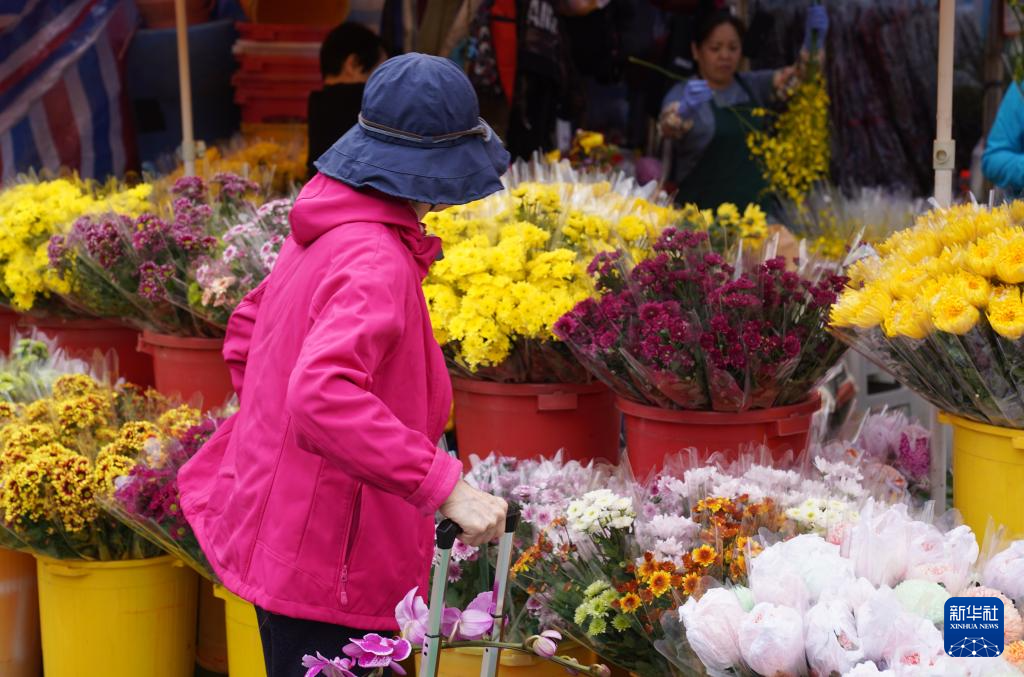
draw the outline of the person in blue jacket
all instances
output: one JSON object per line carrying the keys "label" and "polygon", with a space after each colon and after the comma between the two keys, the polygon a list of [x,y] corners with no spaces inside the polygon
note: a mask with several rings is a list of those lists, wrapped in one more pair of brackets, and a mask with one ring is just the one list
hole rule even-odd
{"label": "person in blue jacket", "polygon": [[1019,85],[1012,82],[1004,96],[988,138],[983,156],[982,167],[983,173],[990,181],[1010,195],[1018,196],[1024,193],[1024,98]]}

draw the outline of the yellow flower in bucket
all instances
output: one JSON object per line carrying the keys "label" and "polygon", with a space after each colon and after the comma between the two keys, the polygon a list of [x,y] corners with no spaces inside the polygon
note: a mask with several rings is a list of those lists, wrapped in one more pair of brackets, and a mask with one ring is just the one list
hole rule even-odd
{"label": "yellow flower in bucket", "polygon": [[1024,283],[1024,236],[1017,236],[1005,242],[997,249],[995,263],[995,273],[1002,282],[1013,284]]}
{"label": "yellow flower in bucket", "polygon": [[979,310],[957,289],[948,289],[940,292],[932,304],[932,322],[937,329],[948,333],[960,335],[965,334],[975,327],[980,317]]}
{"label": "yellow flower in bucket", "polygon": [[1017,287],[998,287],[993,290],[988,304],[987,315],[990,325],[1001,336],[1012,341],[1018,341],[1024,334],[1024,305],[1021,298],[1021,290]]}
{"label": "yellow flower in bucket", "polygon": [[899,299],[892,303],[883,320],[883,327],[887,336],[892,337],[900,336],[913,339],[925,339],[932,327],[929,313],[926,307],[918,301],[911,299]]}

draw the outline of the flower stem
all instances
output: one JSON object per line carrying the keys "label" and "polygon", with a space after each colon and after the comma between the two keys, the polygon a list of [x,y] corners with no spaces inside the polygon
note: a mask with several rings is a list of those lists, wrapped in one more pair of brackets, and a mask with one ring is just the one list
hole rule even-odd
{"label": "flower stem", "polygon": [[655,71],[671,79],[679,81],[685,81],[689,79],[687,76],[682,76],[650,62],[631,56],[628,61]]}

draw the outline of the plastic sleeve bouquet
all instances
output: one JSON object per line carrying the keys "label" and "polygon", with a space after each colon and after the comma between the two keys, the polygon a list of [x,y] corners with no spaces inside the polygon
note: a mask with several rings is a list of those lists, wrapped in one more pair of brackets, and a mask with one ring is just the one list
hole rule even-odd
{"label": "plastic sleeve bouquet", "polygon": [[621,176],[576,173],[566,163],[529,165],[517,162],[506,175],[504,191],[480,201],[427,216],[425,226],[445,242],[445,258],[434,265],[423,287],[436,337],[443,346],[452,372],[474,379],[521,382],[587,382],[589,376],[552,334],[551,327],[563,313],[593,293],[585,268],[591,255],[620,243],[638,250],[679,217],[666,197]]}
{"label": "plastic sleeve bouquet", "polygon": [[650,562],[648,566],[657,576],[652,585],[646,578],[639,580],[633,561],[637,556],[630,536],[636,516],[631,499],[606,489],[590,492],[570,503],[565,512],[524,551],[513,568],[516,583],[538,598],[568,635],[610,662],[645,677],[673,674],[668,664],[655,650],[649,637],[660,614],[671,605],[671,591],[682,583],[673,571],[661,571],[661,563]]}
{"label": "plastic sleeve bouquet", "polygon": [[[940,628],[945,600],[951,596],[999,596],[1006,607],[1006,643],[1019,641],[1024,628],[1013,600],[1020,587],[1012,583],[1022,567],[1019,544],[1000,544],[983,568],[979,564],[979,549],[974,534],[951,513],[939,517],[929,503],[915,511],[903,503],[873,500],[852,459],[830,462],[819,456],[810,472],[783,471],[741,459],[730,464],[692,469],[677,477],[669,469],[645,492],[643,513],[651,506],[660,516],[642,518],[652,524],[684,510],[680,504],[711,506],[742,491],[748,496],[765,496],[785,511],[785,520],[757,528],[747,541],[745,579],[711,567],[699,586],[673,610],[662,615],[662,636],[654,642],[659,652],[682,674],[706,673],[712,675],[851,674],[858,665],[900,674],[960,674],[944,655]],[[847,506],[828,517],[824,506],[833,502]],[[1015,674],[1002,661],[993,674]],[[804,511],[818,514],[805,520]],[[975,587],[978,579],[989,588]]]}
{"label": "plastic sleeve bouquet", "polygon": [[288,232],[287,215],[291,201],[274,201],[257,208],[249,199],[257,185],[234,175],[220,174],[209,184],[196,177],[180,179],[172,188],[173,205],[167,219],[151,211],[134,218],[126,214],[112,213],[78,219],[66,235],[53,235],[48,246],[48,258],[57,278],[66,282],[65,300],[70,304],[94,315],[124,318],[152,331],[176,335],[221,337],[233,306],[268,274]]}
{"label": "plastic sleeve bouquet", "polygon": [[666,229],[653,245],[654,256],[629,267],[623,251],[597,255],[588,270],[596,277],[599,298],[585,300],[560,319],[553,330],[589,369],[624,398],[667,408],[743,411],[803,402],[846,350],[825,330],[829,309],[847,280],[837,273],[838,266],[804,261],[797,270],[788,270],[785,258],[768,256],[755,266],[733,266],[710,246],[708,232]]}
{"label": "plastic sleeve bouquet", "polygon": [[62,306],[59,296],[69,291],[73,280],[56,274],[48,265],[47,249],[51,236],[64,234],[78,218],[112,211],[136,216],[152,208],[150,201],[152,186],[145,184],[130,187],[114,183],[100,185],[74,178],[48,181],[28,182],[13,185],[0,192],[0,212],[3,216],[3,228],[0,237],[0,296],[5,304],[23,312],[33,311],[68,314],[68,309]]}
{"label": "plastic sleeve bouquet", "polygon": [[65,375],[74,374],[102,373],[107,364],[88,364],[81,360],[68,357],[66,353],[58,347],[55,340],[34,330],[29,335],[15,334],[12,347],[8,355],[0,354],[0,399],[13,404],[30,403],[48,396],[56,380]]}
{"label": "plastic sleeve bouquet", "polygon": [[175,555],[209,580],[218,582],[213,571],[181,509],[177,480],[178,471],[215,432],[218,424],[215,419],[207,418],[200,423],[174,436],[149,438],[137,463],[126,473],[114,481],[115,491],[101,497],[100,502],[103,508],[123,524],[165,551]]}
{"label": "plastic sleeve bouquet", "polygon": [[20,406],[6,405],[2,414],[6,424],[2,430],[3,449],[0,458],[0,517],[7,537],[29,551],[51,557],[108,560],[147,558],[159,554],[159,549],[101,511],[100,499],[114,491],[116,478],[129,472],[143,453],[148,440],[175,436],[199,421],[199,412],[187,406],[176,407],[155,392],[141,392],[128,386],[113,388],[83,374],[61,376],[54,382],[51,396]]}
{"label": "plastic sleeve bouquet", "polygon": [[[983,577],[979,587],[973,573],[980,552],[974,534],[965,526],[951,526],[948,517],[925,512],[915,517],[904,505],[888,506],[868,500],[856,521],[850,521],[837,543],[812,533],[773,543],[752,559],[749,587],[723,585],[688,599],[675,614],[665,614],[664,624],[666,639],[657,646],[673,664],[714,675],[836,674],[849,675],[966,674],[980,668],[980,674],[1019,675],[1024,622],[1010,592],[1018,587],[1011,580]],[[946,599],[956,596],[998,598],[1004,605],[1004,637],[1007,649],[1001,657],[992,656],[986,664],[949,657],[944,651],[941,627]],[[991,559],[1002,571],[1020,573],[1018,541]],[[995,581],[1008,587],[989,587]]]}
{"label": "plastic sleeve bouquet", "polygon": [[930,212],[920,217],[912,228],[894,234],[878,247],[878,256],[859,261],[850,271],[851,283],[831,312],[831,325],[837,336],[896,377],[902,383],[947,412],[981,422],[1016,428],[1024,426],[1024,312],[1020,286],[1024,281],[1024,203],[1016,202],[996,208],[968,205]]}
{"label": "plastic sleeve bouquet", "polygon": [[[465,481],[484,491],[521,505],[521,518],[515,539],[515,547],[520,551],[529,544],[560,515],[564,514],[569,503],[576,498],[605,484],[611,472],[611,467],[592,463],[582,464],[576,461],[564,462],[560,453],[549,459],[521,459],[492,455],[483,460],[472,457],[472,468]],[[457,542],[452,553],[446,604],[461,609],[471,602],[479,592],[492,588],[496,553],[493,547],[472,548]],[[510,621],[504,635],[517,642],[537,633],[551,621],[542,604],[523,588],[513,588],[506,607]]]}

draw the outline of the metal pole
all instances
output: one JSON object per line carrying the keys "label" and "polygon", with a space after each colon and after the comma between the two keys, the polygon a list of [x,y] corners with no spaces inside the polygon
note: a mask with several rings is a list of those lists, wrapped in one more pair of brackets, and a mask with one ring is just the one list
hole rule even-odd
{"label": "metal pole", "polygon": [[955,0],[941,0],[939,8],[939,36],[937,84],[937,132],[934,144],[933,161],[935,173],[934,197],[941,206],[950,206],[952,199],[952,181],[955,164],[955,143],[952,137],[953,65],[955,34]]}
{"label": "metal pole", "polygon": [[434,567],[429,605],[428,627],[424,641],[422,662],[419,674],[423,677],[437,677],[438,673],[441,647],[443,639],[441,633],[448,572],[451,559],[451,551],[457,536],[461,533],[461,529],[456,523],[446,519],[436,527],[435,541],[439,556],[439,561]]}
{"label": "metal pole", "polygon": [[195,147],[193,123],[192,102],[188,46],[188,31],[185,0],[175,0],[175,13],[178,63],[182,126],[182,154],[184,166],[184,175],[191,176],[195,174]]}
{"label": "metal pole", "polygon": [[[955,142],[952,137],[953,67],[955,36],[955,0],[941,0],[939,8],[939,37],[937,80],[937,130],[933,153],[933,164],[935,171],[934,198],[942,207],[949,207],[952,201],[952,184],[955,165]],[[948,457],[945,434],[941,433],[933,437],[931,471],[930,475],[932,497],[940,506],[945,505],[946,484]],[[941,431],[933,413],[932,430]]]}

